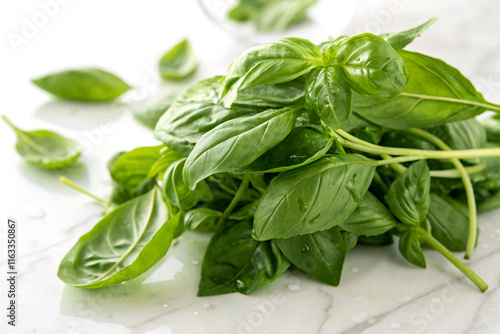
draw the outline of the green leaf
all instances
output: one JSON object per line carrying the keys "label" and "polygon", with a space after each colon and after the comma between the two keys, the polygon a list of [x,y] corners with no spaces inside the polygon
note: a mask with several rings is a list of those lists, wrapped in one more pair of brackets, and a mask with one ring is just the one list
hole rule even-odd
{"label": "green leaf", "polygon": [[381,127],[373,123],[366,120],[357,114],[353,113],[347,122],[341,129],[353,135],[358,138],[369,142],[374,144],[378,144],[381,140],[383,131]]}
{"label": "green leaf", "polygon": [[430,172],[426,162],[422,160],[413,164],[400,176],[391,184],[386,199],[392,213],[405,224],[417,226],[426,218],[430,203]]}
{"label": "green leaf", "polygon": [[374,195],[369,192],[367,192],[359,206],[355,210],[347,220],[340,224],[340,227],[344,230],[358,235],[369,236],[374,236],[383,234],[393,229],[397,223],[394,217],[384,204],[381,203]]}
{"label": "green leaf", "polygon": [[222,123],[235,118],[256,113],[256,109],[236,107],[230,109],[223,107],[218,98],[222,88],[221,77],[216,76],[201,81],[192,86],[178,96],[171,106],[158,122],[154,132],[155,138],[161,141],[166,145],[184,156],[188,156],[194,146],[204,134]]}
{"label": "green leaf", "polygon": [[399,242],[399,249],[401,253],[407,261],[413,264],[422,268],[426,268],[426,263],[424,255],[422,251],[421,245],[419,239],[419,235],[417,231],[409,230],[402,235]]}
{"label": "green leaf", "polygon": [[483,97],[459,71],[441,60],[417,53],[402,50],[399,52],[409,72],[410,79],[405,89],[401,95],[392,99],[385,99],[355,95],[353,99],[353,110],[370,121],[383,126],[394,129],[399,129],[437,125],[468,119],[484,112],[489,107]]}
{"label": "green leaf", "polygon": [[189,41],[185,39],[179,43],[166,53],[159,61],[159,72],[162,78],[167,79],[183,79],[194,73],[198,67],[198,61]]}
{"label": "green leaf", "polygon": [[169,248],[173,238],[173,234],[179,221],[179,214],[169,219],[167,209],[161,198],[159,189],[155,188],[148,193],[119,206],[105,217],[89,232],[81,237],[69,252],[65,255],[58,269],[58,277],[67,284],[76,287],[92,289],[105,287],[127,281],[136,277],[148,270],[165,255]]}
{"label": "green leaf", "polygon": [[442,197],[431,193],[431,201],[429,211],[427,217],[427,222],[430,224],[432,236],[451,251],[465,251],[469,232],[469,219],[467,206],[449,197]]}
{"label": "green leaf", "polygon": [[255,214],[254,223],[254,237],[258,240],[266,240],[276,238],[286,238],[321,231],[342,223],[351,215],[362,200],[372,180],[375,168],[369,159],[359,155],[349,154],[323,158],[309,165],[281,173],[273,179],[262,196]]}
{"label": "green leaf", "polygon": [[338,45],[333,52],[334,56],[329,65],[335,65],[340,66],[343,70],[347,80],[353,90],[359,94],[384,97],[396,96],[402,92],[407,84],[408,74],[401,56],[385,41],[381,38],[370,33],[362,33],[342,39],[338,43]]}
{"label": "green leaf", "polygon": [[230,219],[235,220],[246,220],[250,218],[254,217],[255,213],[258,203],[258,201],[254,201],[254,202],[248,204],[244,206],[235,212],[230,215],[229,216]]}
{"label": "green leaf", "polygon": [[115,75],[104,70],[92,68],[87,69],[73,70],[68,70],[54,73],[32,80],[33,83],[44,90],[59,97],[72,100],[89,101],[106,101],[111,100],[121,95],[131,88],[131,87]]}
{"label": "green leaf", "polygon": [[481,123],[485,129],[485,130],[487,134],[487,140],[494,143],[500,144],[500,119],[498,115],[491,117],[481,120]]}
{"label": "green leaf", "polygon": [[344,239],[346,246],[346,253],[350,252],[356,245],[358,241],[358,236],[357,234],[345,231],[342,231],[342,235]]}
{"label": "green leaf", "polygon": [[186,212],[184,219],[184,223],[187,230],[195,230],[201,232],[215,232],[217,228],[217,223],[222,215],[222,212],[205,207],[201,207]]}
{"label": "green leaf", "polygon": [[280,276],[288,268],[289,263],[281,254],[275,242],[260,242],[253,239],[251,233],[251,222],[243,221],[231,225],[214,234],[207,248],[203,261],[198,296],[208,296],[237,292],[248,294],[270,283]]}
{"label": "green leaf", "polygon": [[301,236],[297,236],[286,239],[276,239],[276,243],[287,259],[294,265],[311,276],[328,284],[334,286],[338,286],[340,282],[342,270],[347,251],[346,243],[342,234],[337,226],[327,230]]}
{"label": "green leaf", "polygon": [[273,148],[262,155],[249,165],[238,169],[234,173],[249,173],[264,172],[268,173],[275,172],[280,172],[300,167],[316,161],[325,155],[332,145],[332,140],[326,134],[307,127],[295,127],[287,137]]}
{"label": "green leaf", "polygon": [[264,5],[257,15],[253,15],[253,16],[257,30],[264,32],[274,32],[283,31],[293,25],[301,22],[306,19],[307,11],[312,4],[316,3],[316,0],[276,0],[264,2]]}
{"label": "green leaf", "polygon": [[352,99],[350,86],[346,81],[342,71],[339,67],[332,66],[328,67],[320,67],[313,70],[308,74],[305,87],[306,93],[306,99],[310,108],[312,108],[323,122],[329,127],[333,129],[337,129],[341,128],[347,123],[352,111],[351,101]]}
{"label": "green leaf", "polygon": [[172,163],[165,172],[163,180],[163,193],[170,203],[184,211],[188,210],[194,206],[203,198],[211,199],[210,190],[204,181],[198,182],[194,190],[190,190],[184,182],[182,175],[185,164],[185,158]]}
{"label": "green leaf", "polygon": [[145,99],[136,103],[131,104],[130,107],[132,109],[134,117],[139,121],[148,127],[154,129],[158,121],[161,117],[171,105],[175,99],[176,95],[172,94],[163,94],[145,98]]}
{"label": "green leaf", "polygon": [[162,179],[163,174],[168,167],[174,162],[183,158],[176,152],[168,148],[160,150],[161,157],[152,165],[148,172],[147,177],[152,178],[158,176]]}
{"label": "green leaf", "polygon": [[234,101],[239,91],[256,86],[267,84],[274,84],[287,82],[307,73],[314,68],[323,65],[322,60],[321,52],[317,46],[308,40],[297,38],[286,38],[276,42],[265,44],[251,48],[233,62],[228,69],[225,79],[224,89],[221,96],[225,96],[231,88],[232,92],[231,97],[226,100],[229,105]]}
{"label": "green leaf", "polygon": [[283,140],[294,128],[297,116],[305,109],[297,107],[288,107],[281,109],[265,111],[252,116],[242,117],[222,123],[202,136],[186,160],[184,171],[184,179],[187,185],[191,190],[200,181],[215,173],[230,172],[250,164],[260,156]]}
{"label": "green leaf", "polygon": [[81,153],[82,149],[81,145],[77,142],[71,139],[62,136],[54,132],[46,130],[22,131],[13,124],[3,115],[2,118],[15,132],[17,137],[16,150],[26,161],[36,166],[48,169],[59,169],[68,167],[76,162]]}
{"label": "green leaf", "polygon": [[418,37],[432,25],[438,18],[432,18],[424,23],[416,27],[402,32],[392,33],[385,33],[378,35],[382,38],[388,42],[394,49],[398,51],[404,48],[409,44],[413,42],[414,39]]}
{"label": "green leaf", "polygon": [[286,83],[266,85],[262,85],[246,89],[240,92],[232,105],[233,109],[236,106],[240,107],[263,108],[276,108],[285,107],[291,105],[304,105],[304,85],[294,82],[286,82]]}
{"label": "green leaf", "polygon": [[359,236],[358,241],[358,243],[363,244],[382,247],[384,246],[388,246],[393,244],[393,237],[391,233],[390,232],[386,232],[386,233],[380,235],[367,237],[368,236]]}

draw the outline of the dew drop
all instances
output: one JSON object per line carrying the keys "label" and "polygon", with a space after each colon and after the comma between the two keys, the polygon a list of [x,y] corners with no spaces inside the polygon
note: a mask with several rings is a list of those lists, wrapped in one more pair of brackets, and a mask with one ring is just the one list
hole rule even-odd
{"label": "dew drop", "polygon": [[360,61],[360,57],[358,57],[357,56],[356,61]]}
{"label": "dew drop", "polygon": [[235,283],[235,287],[238,291],[242,291],[246,289],[247,287],[247,286],[245,282],[241,280],[236,280]]}
{"label": "dew drop", "polygon": [[302,288],[297,284],[290,284],[289,286],[288,284],[288,289],[291,291],[300,291]]}
{"label": "dew drop", "polygon": [[365,321],[368,314],[364,311],[362,311],[352,316],[351,319],[353,322],[358,324],[363,322]]}
{"label": "dew drop", "polygon": [[27,204],[23,209],[23,211],[24,215],[30,218],[39,219],[45,217],[45,213],[43,209],[39,206],[34,204]]}
{"label": "dew drop", "polygon": [[321,214],[317,214],[316,216],[312,218],[309,222],[310,225],[312,225],[319,219],[320,215]]}
{"label": "dew drop", "polygon": [[303,252],[305,253],[310,251],[310,249],[309,245],[305,244],[304,245],[304,246],[302,250],[302,252]]}
{"label": "dew drop", "polygon": [[219,99],[217,98],[213,98],[212,101],[213,104],[217,104],[219,101]]}
{"label": "dew drop", "polygon": [[165,304],[164,303],[163,307],[167,307],[169,305]]}
{"label": "dew drop", "polygon": [[393,328],[400,328],[401,324],[400,326],[400,323],[396,322],[393,322],[389,325]]}
{"label": "dew drop", "polygon": [[361,202],[363,197],[360,190],[358,186],[358,182],[360,175],[354,174],[353,177],[348,183],[345,187],[353,199],[357,202]]}
{"label": "dew drop", "polygon": [[308,204],[304,202],[305,201],[301,198],[298,198],[299,208],[299,209],[301,212],[305,212],[307,210],[308,206]]}

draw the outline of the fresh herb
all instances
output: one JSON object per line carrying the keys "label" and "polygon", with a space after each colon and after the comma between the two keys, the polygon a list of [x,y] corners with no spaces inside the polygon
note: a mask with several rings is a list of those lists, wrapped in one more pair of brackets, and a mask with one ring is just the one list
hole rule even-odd
{"label": "fresh herb", "polygon": [[173,94],[161,94],[163,95],[151,96],[139,101],[131,104],[130,107],[133,112],[134,117],[142,123],[148,127],[154,129],[158,121],[161,117],[171,105],[177,95]]}
{"label": "fresh herb", "polygon": [[198,67],[198,61],[193,49],[188,40],[183,40],[166,53],[159,61],[159,72],[162,78],[167,79],[183,79],[194,73]]}

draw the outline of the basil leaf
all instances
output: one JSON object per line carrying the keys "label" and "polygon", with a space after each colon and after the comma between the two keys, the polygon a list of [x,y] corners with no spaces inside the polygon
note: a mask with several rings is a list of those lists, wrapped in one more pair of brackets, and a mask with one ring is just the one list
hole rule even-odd
{"label": "basil leaf", "polygon": [[230,219],[235,220],[245,220],[254,216],[259,201],[255,201],[244,206],[237,211],[233,213],[229,216]]}
{"label": "basil leaf", "polygon": [[249,173],[264,172],[268,173],[275,172],[280,172],[300,167],[316,161],[325,155],[332,145],[332,140],[330,140],[326,134],[307,127],[295,127],[287,137],[273,148],[262,155],[249,165],[236,170],[235,173]]}
{"label": "basil leaf", "polygon": [[198,296],[208,296],[237,292],[248,294],[270,283],[280,276],[288,268],[289,263],[281,254],[275,242],[260,242],[253,239],[251,233],[251,223],[247,221],[242,221],[229,226],[214,234],[207,248],[203,261]]}
{"label": "basil leaf", "polygon": [[159,73],[162,78],[167,79],[183,79],[194,73],[198,67],[198,61],[189,41],[185,39],[179,43],[166,53],[159,61]]}
{"label": "basil leaf", "polygon": [[383,97],[387,97],[396,96],[404,90],[408,80],[408,73],[402,58],[388,43],[381,38],[370,33],[363,33],[342,39],[338,42],[338,46],[335,50],[333,60],[328,64],[340,66],[343,70],[347,80],[352,89],[359,94]]}
{"label": "basil leaf", "polygon": [[260,156],[283,140],[294,128],[296,117],[305,109],[297,107],[289,107],[281,109],[265,111],[252,116],[242,117],[222,123],[202,136],[186,160],[184,171],[184,178],[187,186],[191,189],[200,181],[213,174],[217,173],[234,171],[253,162]]}
{"label": "basil leaf", "polygon": [[323,158],[309,165],[281,173],[272,180],[259,202],[254,220],[254,237],[258,240],[266,240],[276,238],[285,238],[312,233],[333,227],[342,223],[351,215],[362,200],[372,180],[375,168],[368,159],[362,156],[353,154],[348,154]]}
{"label": "basil leaf", "polygon": [[405,89],[401,95],[392,99],[384,99],[355,95],[353,99],[353,110],[372,122],[393,129],[402,129],[412,127],[419,127],[444,124],[450,122],[468,119],[482,113],[486,110],[485,101],[483,97],[463,75],[456,69],[442,61],[422,54],[402,50],[399,53],[403,59],[409,72],[410,79]]}
{"label": "basil leaf", "polygon": [[299,38],[286,38],[276,42],[265,44],[251,48],[233,62],[228,69],[225,79],[222,98],[232,89],[232,96],[227,99],[227,103],[230,104],[234,101],[239,91],[249,88],[265,84],[274,84],[287,82],[299,77],[314,68],[323,65],[322,60],[321,52],[315,44],[307,40]]}
{"label": "basil leaf", "polygon": [[399,242],[399,250],[406,260],[411,263],[422,268],[426,268],[426,263],[419,239],[419,235],[417,231],[409,230],[402,235]]}
{"label": "basil leaf", "polygon": [[294,265],[309,275],[330,285],[334,286],[338,286],[340,282],[342,270],[347,251],[346,243],[342,234],[337,226],[327,230],[305,235],[292,237],[287,239],[276,239],[276,243],[287,259]]}
{"label": "basil leaf", "polygon": [[413,164],[400,176],[391,184],[386,199],[392,213],[405,224],[414,226],[418,226],[426,218],[430,203],[430,172],[426,162],[422,160]]}
{"label": "basil leaf", "polygon": [[76,287],[92,289],[105,287],[127,281],[136,277],[145,272],[166,254],[172,241],[174,232],[179,220],[179,214],[169,219],[167,209],[161,198],[159,188],[154,188],[148,193],[119,206],[105,217],[89,232],[81,237],[69,252],[65,255],[58,269],[58,277],[67,284]]}
{"label": "basil leaf", "polygon": [[388,42],[394,49],[399,51],[408,45],[413,42],[414,39],[418,37],[432,25],[438,18],[432,18],[424,23],[416,27],[402,32],[394,33],[385,33],[378,35],[382,38]]}
{"label": "basil leaf", "polygon": [[185,158],[172,163],[165,172],[163,180],[163,193],[170,203],[184,211],[188,210],[194,206],[203,198],[210,199],[211,195],[210,190],[204,181],[197,183],[195,190],[190,190],[184,182],[182,175],[183,169],[185,165]]}
{"label": "basil leaf", "polygon": [[285,30],[291,26],[305,20],[306,18],[308,8],[316,2],[316,0],[274,0],[265,2],[263,7],[258,14],[253,16],[257,30],[264,32],[276,32]]}
{"label": "basil leaf", "polygon": [[243,116],[254,114],[257,110],[250,108],[243,108],[237,107],[230,109],[223,107],[218,98],[222,88],[221,77],[216,76],[199,82],[189,88],[178,96],[171,106],[159,120],[154,132],[155,138],[166,144],[166,145],[184,156],[188,156],[194,146],[206,132],[211,130],[218,125],[232,119]]}
{"label": "basil leaf", "polygon": [[176,152],[168,148],[164,151],[165,148],[160,151],[161,156],[150,168],[147,175],[148,178],[153,178],[157,176],[162,177],[166,169],[174,162],[183,158]]}
{"label": "basil leaf", "polygon": [[346,253],[350,252],[356,245],[358,241],[358,236],[357,234],[345,231],[342,231],[342,236],[344,239],[346,246]]}
{"label": "basil leaf", "polygon": [[376,144],[380,143],[382,136],[382,128],[375,124],[366,120],[357,114],[353,113],[347,122],[342,128],[345,131],[355,136],[360,139]]}
{"label": "basil leaf", "polygon": [[442,197],[431,193],[431,201],[427,218],[427,222],[430,224],[432,236],[451,251],[465,251],[469,232],[469,219],[467,207],[463,204],[449,197]]}
{"label": "basil leaf", "polygon": [[222,212],[205,207],[201,207],[186,212],[184,219],[184,223],[187,230],[195,230],[201,232],[213,232],[217,230],[217,223],[222,215]]}
{"label": "basil leaf", "polygon": [[134,117],[139,121],[148,127],[154,129],[156,124],[161,117],[171,105],[175,99],[175,95],[171,94],[166,94],[162,95],[152,96],[136,103],[131,104],[130,107],[132,109]]}
{"label": "basil leaf", "polygon": [[358,235],[369,236],[373,236],[380,235],[393,229],[397,223],[394,217],[384,204],[382,204],[372,193],[367,192],[359,206],[355,210],[347,220],[340,224],[340,227],[344,230]]}
{"label": "basil leaf", "polygon": [[2,119],[13,129],[17,136],[16,151],[28,162],[39,167],[50,169],[59,169],[68,167],[75,163],[81,153],[82,149],[81,145],[77,142],[71,139],[62,136],[54,132],[46,130],[23,131],[18,128],[5,117],[2,114]]}
{"label": "basil leaf", "polygon": [[89,101],[107,101],[118,97],[131,88],[131,87],[118,77],[111,73],[100,69],[88,68],[89,69],[72,70],[68,70],[54,73],[32,80],[33,83],[44,90],[59,97],[72,100]]}
{"label": "basil leaf", "polygon": [[481,124],[482,124],[487,134],[487,140],[494,143],[500,144],[500,119],[498,115],[492,117],[481,120]]}
{"label": "basil leaf", "polygon": [[352,101],[351,90],[345,79],[341,69],[338,67],[320,67],[313,70],[308,74],[305,87],[306,91],[306,99],[310,108],[312,108],[323,122],[329,127],[333,129],[337,129],[342,128],[347,122],[352,112],[351,99]]}
{"label": "basil leaf", "polygon": [[293,82],[286,82],[288,83],[266,85],[262,85],[246,89],[240,92],[237,97],[232,106],[262,108],[274,108],[285,107],[291,105],[304,105],[304,85]]}

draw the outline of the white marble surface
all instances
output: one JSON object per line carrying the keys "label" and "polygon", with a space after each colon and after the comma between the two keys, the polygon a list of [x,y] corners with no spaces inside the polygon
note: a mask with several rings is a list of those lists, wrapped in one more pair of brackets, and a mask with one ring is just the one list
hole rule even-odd
{"label": "white marble surface", "polygon": [[[88,291],[67,287],[55,277],[59,261],[80,236],[91,228],[98,219],[101,207],[58,183],[58,174],[37,169],[24,163],[14,151],[14,136],[5,125],[0,125],[1,174],[0,209],[2,221],[9,215],[19,220],[19,316],[17,329],[7,328],[4,314],[0,318],[0,333],[326,333],[500,333],[500,211],[481,215],[479,246],[468,264],[490,284],[490,289],[483,295],[437,252],[427,251],[428,269],[424,270],[409,266],[393,247],[382,248],[358,247],[348,255],[341,285],[335,288],[320,283],[295,270],[287,273],[273,284],[249,296],[236,294],[201,298],[196,297],[201,261],[209,236],[186,233],[152,275],[116,288]],[[220,30],[205,18],[193,0],[175,1],[67,1],[16,53],[6,37],[1,39],[2,51],[0,90],[1,112],[23,128],[50,128],[86,143],[87,150],[78,166],[66,172],[68,177],[105,197],[110,187],[104,164],[113,152],[155,143],[149,131],[134,121],[127,109],[118,103],[94,105],[55,101],[29,83],[30,78],[64,67],[96,65],[115,71],[140,90],[125,97],[129,100],[137,99],[140,94],[177,88],[158,81],[154,74],[156,61],[163,51],[182,36],[190,37],[202,61],[199,78],[223,72],[231,60],[245,49],[250,42],[232,36]],[[343,32],[350,33],[366,30],[377,32],[397,30],[415,25],[435,15],[441,18],[434,27],[410,47],[442,58],[461,69],[493,101],[500,102],[500,4],[495,1],[367,1],[359,1],[354,17]],[[9,33],[20,33],[24,18],[30,19],[41,10],[38,1],[5,2],[0,3],[0,22],[3,38]],[[6,229],[2,222],[0,229],[0,271],[5,271],[5,251]],[[6,299],[5,282],[0,284],[0,309],[4,309]],[[311,37],[320,39],[339,31],[322,31]],[[346,4],[343,20],[349,22],[349,8]]]}

